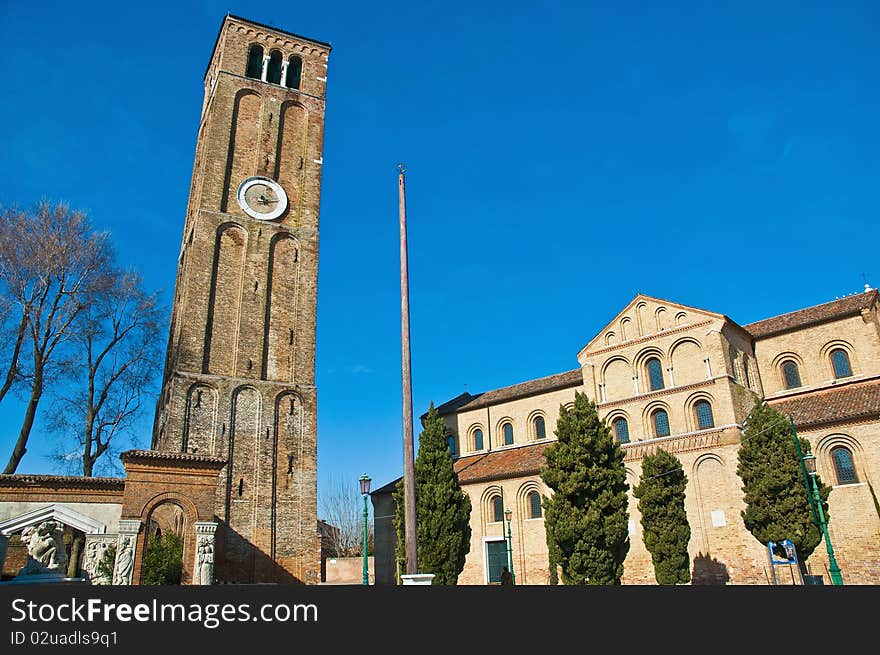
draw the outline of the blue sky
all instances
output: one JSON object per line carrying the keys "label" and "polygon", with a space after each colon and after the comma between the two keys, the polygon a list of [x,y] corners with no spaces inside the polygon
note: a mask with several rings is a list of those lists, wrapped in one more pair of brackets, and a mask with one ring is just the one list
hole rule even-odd
{"label": "blue sky", "polygon": [[[741,324],[828,300],[880,283],[877,255],[880,161],[880,42],[877,38],[880,4],[864,3],[741,2],[727,8],[708,3],[594,2],[306,2],[39,3],[3,0],[0,4],[2,102],[0,106],[0,204],[29,206],[44,197],[88,211],[97,226],[111,230],[121,257],[170,303],[202,100],[202,77],[221,21],[226,11],[333,44],[329,67],[322,199],[317,349],[319,489],[334,475],[355,481],[365,471],[383,485],[402,471],[396,163],[407,163],[412,322],[413,400],[416,415],[464,391],[473,393],[575,368],[577,351],[639,291],[726,314]],[[7,401],[0,409],[0,456],[6,461],[19,426],[22,409]],[[39,422],[19,472],[52,472]],[[152,415],[147,415],[140,446],[148,447]]]}

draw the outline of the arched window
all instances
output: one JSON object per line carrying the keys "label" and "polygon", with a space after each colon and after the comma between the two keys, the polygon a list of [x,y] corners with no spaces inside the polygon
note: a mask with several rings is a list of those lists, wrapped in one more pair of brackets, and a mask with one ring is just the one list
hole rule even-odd
{"label": "arched window", "polygon": [[483,434],[481,429],[476,429],[473,434],[474,440],[474,450],[482,450],[484,446],[483,443]]}
{"label": "arched window", "polygon": [[540,494],[536,491],[532,491],[528,493],[529,518],[533,519],[542,517],[542,506]]}
{"label": "arched window", "polygon": [[503,501],[501,495],[497,495],[492,498],[491,502],[492,508],[492,522],[502,522],[504,514]]}
{"label": "arched window", "polygon": [[263,55],[264,52],[263,47],[257,44],[252,44],[249,50],[246,68],[246,77],[257,79],[261,79],[262,75]]}
{"label": "arched window", "polygon": [[651,391],[663,389],[664,388],[664,384],[661,361],[656,358],[652,358],[647,361],[647,367]]}
{"label": "arched window", "polygon": [[535,439],[543,439],[546,437],[545,426],[545,422],[543,416],[537,416],[534,420],[534,429]]}
{"label": "arched window", "polygon": [[848,355],[845,350],[839,348],[832,351],[830,355],[834,371],[835,378],[842,378],[852,376],[852,372]]}
{"label": "arched window", "polygon": [[832,458],[835,468],[838,484],[849,484],[858,482],[851,452],[845,447],[836,447],[831,452]]}
{"label": "arched window", "polygon": [[616,438],[621,443],[628,443],[629,441],[628,423],[626,419],[620,416],[613,421],[613,426]]}
{"label": "arched window", "polygon": [[714,427],[714,420],[710,403],[704,400],[700,400],[695,405],[695,411],[698,427],[698,429],[706,429]]}
{"label": "arched window", "polygon": [[504,445],[512,445],[514,442],[513,428],[511,423],[505,423],[502,428],[503,434],[503,439]]}
{"label": "arched window", "polygon": [[790,360],[784,363],[782,367],[783,376],[786,389],[791,389],[801,387],[802,384],[797,363]]}
{"label": "arched window", "polygon": [[281,78],[282,61],[283,57],[281,52],[277,50],[273,50],[270,54],[267,70],[267,76],[266,81],[275,84],[280,84]]}
{"label": "arched window", "polygon": [[447,441],[449,450],[452,455],[456,455],[455,441],[455,437],[452,433],[447,436]]}
{"label": "arched window", "polygon": [[731,374],[734,380],[738,380],[737,361],[737,351],[734,346],[731,345],[729,348],[729,352],[731,367]]}
{"label": "arched window", "polygon": [[294,89],[299,89],[300,87],[302,74],[302,59],[297,56],[291,56],[288,61],[288,65],[286,79],[286,87]]}
{"label": "arched window", "polygon": [[655,431],[655,437],[664,437],[670,435],[670,431],[668,417],[666,411],[662,409],[657,409],[653,415],[653,420]]}

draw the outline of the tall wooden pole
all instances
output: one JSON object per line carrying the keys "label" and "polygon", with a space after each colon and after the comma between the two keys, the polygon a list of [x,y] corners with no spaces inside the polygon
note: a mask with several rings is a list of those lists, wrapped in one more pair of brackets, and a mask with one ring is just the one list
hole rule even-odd
{"label": "tall wooden pole", "polygon": [[409,310],[408,266],[405,193],[405,169],[403,164],[398,164],[399,176],[400,259],[401,291],[401,330],[402,364],[403,428],[404,456],[405,549],[407,574],[414,574],[418,573],[414,464],[414,449],[413,428]]}

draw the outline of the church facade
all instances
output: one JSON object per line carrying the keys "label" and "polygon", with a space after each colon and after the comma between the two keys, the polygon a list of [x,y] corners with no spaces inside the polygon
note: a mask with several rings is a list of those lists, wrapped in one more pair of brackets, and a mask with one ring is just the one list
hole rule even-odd
{"label": "church facade", "polygon": [[[822,480],[833,488],[829,499],[831,540],[846,584],[880,583],[880,510],[874,492],[880,485],[880,322],[876,289],[743,326],[724,315],[639,294],[577,354],[578,368],[477,395],[465,393],[437,407],[447,425],[460,483],[472,501],[471,546],[459,584],[495,584],[507,562],[508,519],[516,584],[548,584],[549,574],[541,498],[551,492],[540,479],[544,448],[551,442],[560,406],[571,404],[576,391],[586,393],[623,447],[629,488],[630,548],[624,567],[623,583],[654,584],[652,560],[643,542],[639,511],[631,490],[639,481],[642,457],[661,447],[681,459],[687,476],[686,511],[691,530],[689,549],[693,583],[767,584],[772,578],[766,549],[744,527],[740,513],[745,507],[736,462],[745,417],[757,401],[766,401],[794,419],[800,436],[810,440]],[[808,560],[809,570],[830,584],[824,542]],[[377,581],[394,582],[394,562],[378,551],[381,540],[377,538]],[[387,485],[374,499],[377,517],[390,514]]]}

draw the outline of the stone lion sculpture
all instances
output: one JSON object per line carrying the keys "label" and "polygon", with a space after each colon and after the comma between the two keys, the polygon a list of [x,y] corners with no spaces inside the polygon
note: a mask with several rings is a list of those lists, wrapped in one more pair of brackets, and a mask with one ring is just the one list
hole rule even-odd
{"label": "stone lion sculpture", "polygon": [[27,564],[19,571],[19,575],[26,574],[38,574],[50,572],[59,572],[64,573],[67,565],[67,557],[62,538],[63,525],[53,520],[47,520],[35,526],[28,526],[21,532],[21,542],[26,545],[29,555]]}

